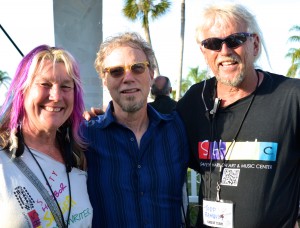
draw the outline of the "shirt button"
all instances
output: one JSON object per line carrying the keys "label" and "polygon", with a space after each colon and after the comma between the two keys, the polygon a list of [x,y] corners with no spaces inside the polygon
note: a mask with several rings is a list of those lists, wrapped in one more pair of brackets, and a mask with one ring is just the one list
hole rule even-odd
{"label": "shirt button", "polygon": [[140,169],[141,167],[141,165],[136,166]]}
{"label": "shirt button", "polygon": [[133,143],[134,139],[135,138],[130,138],[130,142],[131,140]]}

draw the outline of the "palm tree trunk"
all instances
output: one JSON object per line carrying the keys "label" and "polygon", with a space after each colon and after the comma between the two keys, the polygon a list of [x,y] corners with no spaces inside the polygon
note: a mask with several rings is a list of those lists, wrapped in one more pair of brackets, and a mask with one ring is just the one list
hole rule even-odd
{"label": "palm tree trunk", "polygon": [[[150,31],[149,26],[145,26],[147,27],[144,27],[145,38],[147,42],[148,42],[152,49],[153,49],[150,35]],[[156,68],[154,73],[155,75],[155,77],[160,75],[158,61],[157,63],[156,55],[155,57],[155,61],[157,68]]]}
{"label": "palm tree trunk", "polygon": [[185,0],[181,0],[181,32],[180,36],[181,40],[180,51],[180,58],[179,71],[177,81],[176,97],[174,98],[178,101],[181,97],[181,84],[182,76],[183,60],[184,46],[184,42],[185,24]]}

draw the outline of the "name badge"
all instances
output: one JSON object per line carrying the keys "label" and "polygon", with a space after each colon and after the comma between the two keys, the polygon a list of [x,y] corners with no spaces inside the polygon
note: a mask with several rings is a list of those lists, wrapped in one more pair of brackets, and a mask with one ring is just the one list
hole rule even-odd
{"label": "name badge", "polygon": [[205,199],[203,201],[203,221],[205,225],[213,227],[220,227],[233,228],[233,202],[229,201],[222,201],[222,200],[219,202],[211,200]]}

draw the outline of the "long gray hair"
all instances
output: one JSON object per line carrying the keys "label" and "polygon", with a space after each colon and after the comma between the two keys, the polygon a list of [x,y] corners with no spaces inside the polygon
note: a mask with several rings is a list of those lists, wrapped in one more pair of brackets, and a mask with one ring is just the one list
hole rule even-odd
{"label": "long gray hair", "polygon": [[245,24],[248,30],[244,32],[254,33],[258,36],[260,41],[259,44],[259,50],[258,54],[255,59],[256,62],[261,56],[262,48],[264,49],[268,61],[269,63],[269,58],[265,43],[262,32],[257,22],[255,17],[247,8],[242,5],[233,3],[228,3],[222,4],[218,4],[207,6],[203,11],[200,17],[198,25],[196,29],[196,40],[199,45],[203,39],[203,31],[210,29],[214,25],[218,26],[221,30],[225,30],[228,26],[233,24],[245,26]]}

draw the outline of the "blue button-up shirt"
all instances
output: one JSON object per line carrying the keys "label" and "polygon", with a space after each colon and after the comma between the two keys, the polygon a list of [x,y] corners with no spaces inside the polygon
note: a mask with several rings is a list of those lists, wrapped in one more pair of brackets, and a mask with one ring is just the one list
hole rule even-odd
{"label": "blue button-up shirt", "polygon": [[186,132],[182,121],[176,111],[169,115],[161,115],[148,105],[149,127],[141,139],[139,147],[133,132],[125,126],[118,123],[112,113],[112,102],[108,108],[104,115],[99,116],[89,121],[86,121],[82,127],[83,133],[89,145],[86,155],[88,164],[88,190],[94,213],[93,220],[93,227],[108,227],[112,228],[117,227],[151,227],[155,228],[162,227],[180,227],[181,219],[182,188],[186,173],[189,155]]}

